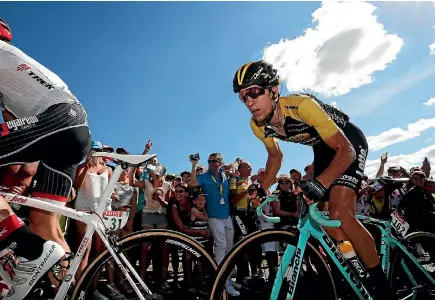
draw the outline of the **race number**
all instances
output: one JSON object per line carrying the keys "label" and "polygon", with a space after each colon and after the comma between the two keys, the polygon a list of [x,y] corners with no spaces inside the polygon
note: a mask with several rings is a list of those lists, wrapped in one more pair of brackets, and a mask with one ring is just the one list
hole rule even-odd
{"label": "race number", "polygon": [[104,211],[103,214],[103,221],[105,225],[105,227],[109,229],[111,231],[116,231],[122,229],[126,224],[128,220],[129,215],[129,211]]}
{"label": "race number", "polygon": [[401,236],[404,237],[409,229],[410,226],[409,225],[400,214],[398,211],[394,211],[391,215],[392,218],[391,223],[392,225]]}

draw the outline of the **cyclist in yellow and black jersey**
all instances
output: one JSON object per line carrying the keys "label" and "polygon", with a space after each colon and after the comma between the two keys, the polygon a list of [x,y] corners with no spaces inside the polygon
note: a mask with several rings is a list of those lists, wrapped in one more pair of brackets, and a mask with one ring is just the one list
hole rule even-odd
{"label": "cyclist in yellow and black jersey", "polygon": [[341,229],[329,229],[328,233],[337,241],[349,240],[368,270],[376,288],[376,298],[383,299],[393,299],[387,280],[382,270],[373,238],[355,217],[357,195],[363,174],[368,150],[368,145],[363,133],[353,124],[349,121],[349,117],[339,109],[321,102],[311,94],[291,94],[285,97],[279,94],[279,75],[272,65],[264,61],[257,61],[245,64],[236,71],[233,81],[233,89],[252,114],[250,124],[254,133],[264,144],[268,153],[265,174],[261,185],[256,194],[257,198],[252,203],[258,203],[260,197],[264,196],[271,185],[281,167],[283,155],[276,139],[312,146],[314,154],[314,178],[307,181],[300,182],[300,186],[306,196],[315,201],[322,201],[318,206],[329,211],[330,217],[341,221]]}

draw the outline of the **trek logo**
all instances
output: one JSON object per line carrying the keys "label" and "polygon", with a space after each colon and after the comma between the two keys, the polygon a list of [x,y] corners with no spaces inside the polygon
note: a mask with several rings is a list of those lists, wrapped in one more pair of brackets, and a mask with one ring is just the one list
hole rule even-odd
{"label": "trek logo", "polygon": [[28,72],[29,76],[30,76],[38,82],[49,90],[54,89],[54,86],[52,84],[48,83],[42,79],[37,75],[31,71]]}
{"label": "trek logo", "polygon": [[6,122],[1,124],[1,136],[4,136],[8,134],[12,131],[16,131],[22,129],[32,126],[38,122],[39,122],[38,118],[35,116],[29,116],[31,117],[26,117],[9,121]]}

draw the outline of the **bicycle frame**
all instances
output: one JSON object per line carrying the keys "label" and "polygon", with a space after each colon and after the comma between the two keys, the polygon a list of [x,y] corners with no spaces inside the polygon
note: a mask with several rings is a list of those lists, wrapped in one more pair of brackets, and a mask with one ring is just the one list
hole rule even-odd
{"label": "bicycle frame", "polygon": [[[359,277],[350,266],[334,242],[324,230],[322,226],[336,228],[342,226],[339,220],[329,220],[327,216],[321,212],[317,210],[317,203],[309,206],[309,213],[299,219],[298,227],[300,233],[297,246],[287,245],[276,276],[272,290],[270,300],[277,300],[280,291],[283,279],[291,272],[289,279],[289,291],[287,295],[287,299],[294,299],[297,284],[303,261],[304,253],[310,237],[312,236],[319,241],[327,255],[331,258],[351,287],[360,299],[373,299],[359,278]],[[381,229],[383,242],[381,247],[382,263],[383,270],[388,276],[390,269],[389,257],[391,248],[398,248],[403,251],[435,286],[435,281],[411,253],[399,242],[391,234],[391,224],[387,221],[383,221],[363,216],[357,216],[360,220],[377,225]],[[257,208],[257,214],[262,217],[273,223],[279,222],[280,218],[276,217],[271,218],[263,215],[262,210],[263,206],[272,201],[280,201],[275,197],[267,197],[265,201]],[[402,265],[409,276],[409,270],[402,260]],[[410,279],[415,287],[416,284],[411,275]]]}
{"label": "bicycle frame", "polygon": [[[117,165],[100,199],[99,205],[95,211],[91,213],[78,211],[74,209],[56,205],[40,200],[29,197],[7,193],[0,191],[0,196],[4,198],[7,202],[40,209],[46,211],[55,213],[87,224],[87,231],[72,261],[71,265],[67,274],[64,278],[55,298],[55,300],[60,300],[64,299],[68,292],[75,274],[92,237],[95,231],[97,233],[121,270],[141,300],[145,300],[139,289],[134,282],[129,273],[131,273],[142,286],[147,293],[152,294],[133,267],[122,253],[118,255],[115,249],[111,246],[106,233],[106,229],[102,221],[102,216],[107,204],[111,204],[111,196],[114,190],[116,184],[123,171],[127,166]],[[102,156],[100,152],[97,156]]]}
{"label": "bicycle frame", "polygon": [[[364,223],[376,225],[380,229],[381,233],[381,247],[380,251],[381,259],[381,265],[384,272],[387,276],[390,274],[390,254],[391,250],[397,250],[397,248],[404,253],[423,274],[428,278],[431,283],[435,285],[435,280],[410,252],[409,252],[407,248],[394,237],[391,233],[393,228],[390,221],[384,221],[361,215],[357,215],[357,218]],[[416,286],[417,284],[413,278],[410,274],[408,266],[402,260],[401,264],[413,285]]]}

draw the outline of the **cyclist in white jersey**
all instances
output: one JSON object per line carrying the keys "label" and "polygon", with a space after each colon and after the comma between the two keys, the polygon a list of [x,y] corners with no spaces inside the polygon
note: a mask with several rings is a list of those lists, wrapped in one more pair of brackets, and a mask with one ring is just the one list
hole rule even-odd
{"label": "cyclist in white jersey", "polygon": [[[15,119],[0,124],[0,167],[10,165],[41,161],[31,184],[30,195],[48,202],[60,205],[64,205],[71,190],[73,180],[77,166],[87,154],[90,148],[91,141],[86,112],[64,82],[55,74],[11,44],[12,34],[8,24],[0,17],[0,106]],[[0,279],[0,298],[9,293],[6,298],[23,299],[39,279],[46,272],[70,250],[63,237],[57,214],[32,209],[30,216],[30,229],[17,217],[4,199],[0,197],[0,260],[1,264],[13,267],[15,273],[9,272],[9,278]],[[19,262],[15,267],[11,261],[15,256]],[[13,278],[14,284],[5,288],[4,284],[10,283]],[[62,144],[62,151],[53,146]],[[13,255],[3,255],[8,253]]]}

